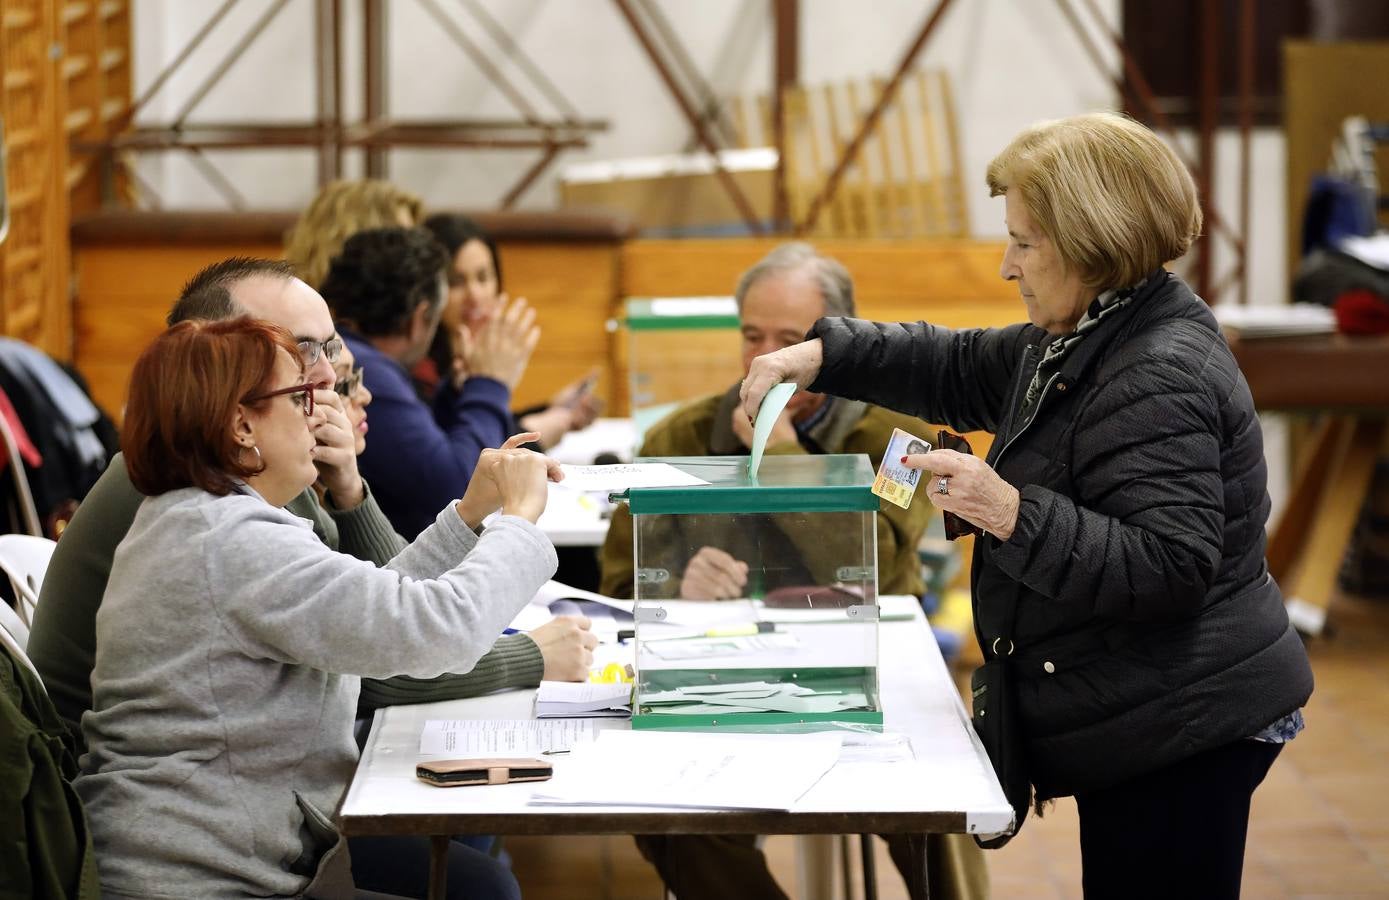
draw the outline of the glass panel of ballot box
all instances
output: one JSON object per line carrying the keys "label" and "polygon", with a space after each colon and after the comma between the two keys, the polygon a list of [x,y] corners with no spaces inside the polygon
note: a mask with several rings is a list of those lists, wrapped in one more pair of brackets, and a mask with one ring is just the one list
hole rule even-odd
{"label": "glass panel of ballot box", "polygon": [[742,378],[740,325],[736,303],[733,297],[683,297],[675,298],[634,298],[626,301],[625,318],[632,418],[639,438],[651,426],[684,403],[705,395],[726,391]]}
{"label": "glass panel of ballot box", "polygon": [[877,497],[870,492],[874,474],[867,456],[860,455],[778,455],[765,457],[756,476],[750,475],[748,457],[688,457],[639,460],[667,463],[708,484],[676,487],[632,488],[625,494],[634,521],[636,678],[633,726],[639,728],[737,728],[741,730],[827,728],[838,722],[880,727],[883,719],[878,694],[878,632],[876,528]]}

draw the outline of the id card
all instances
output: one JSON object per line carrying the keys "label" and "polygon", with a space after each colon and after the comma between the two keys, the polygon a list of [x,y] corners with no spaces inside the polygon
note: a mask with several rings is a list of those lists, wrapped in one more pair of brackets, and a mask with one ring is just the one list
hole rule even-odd
{"label": "id card", "polygon": [[932,448],[931,444],[898,428],[894,429],[871,490],[876,495],[904,509],[909,507],[923,470],[909,468],[900,462],[902,456],[928,453]]}

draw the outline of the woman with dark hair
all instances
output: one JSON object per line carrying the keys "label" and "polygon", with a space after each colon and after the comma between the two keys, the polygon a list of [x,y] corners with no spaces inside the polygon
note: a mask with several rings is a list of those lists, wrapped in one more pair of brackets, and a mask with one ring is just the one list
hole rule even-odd
{"label": "woman with dark hair", "polygon": [[[492,326],[493,322],[507,311],[511,303],[504,289],[496,241],[470,218],[461,215],[440,213],[429,216],[423,223],[448,254],[448,300],[441,318],[441,325],[428,354],[414,370],[417,385],[428,399],[443,379],[467,374],[466,349],[470,339]],[[541,447],[551,447],[568,432],[588,426],[601,410],[601,403],[594,395],[595,373],[591,373],[559,390],[548,403],[515,412],[520,430],[538,432]]]}
{"label": "woman with dark hair", "polygon": [[[116,555],[97,621],[92,711],[82,721],[89,752],[76,785],[90,818],[105,897],[296,896],[352,881],[332,818],[358,760],[352,732],[360,676],[426,678],[470,668],[555,569],[554,549],[534,524],[546,504],[546,479],[560,477],[552,461],[511,444],[484,452],[467,493],[444,508],[418,539],[382,568],[326,548],[304,521],[281,508],[316,480],[312,428],[321,418],[294,339],[278,326],[244,318],[220,322],[187,321],[170,328],[139,357],[133,372],[121,447],[132,482],[146,497]],[[481,538],[475,532],[484,517],[502,512]],[[516,896],[514,879],[509,885],[485,896]]]}

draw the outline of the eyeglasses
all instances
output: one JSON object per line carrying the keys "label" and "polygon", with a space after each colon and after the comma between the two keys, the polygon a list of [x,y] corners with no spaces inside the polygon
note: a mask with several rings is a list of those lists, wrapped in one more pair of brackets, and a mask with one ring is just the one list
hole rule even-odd
{"label": "eyeglasses", "polygon": [[302,406],[305,417],[312,416],[314,409],[314,391],[318,385],[312,383],[304,383],[248,397],[242,402],[252,403],[278,396],[302,392],[299,402]]}
{"label": "eyeglasses", "polygon": [[[952,541],[971,534],[978,535],[982,534],[982,529],[962,518],[957,514],[947,511],[943,511],[945,532],[947,539]],[[973,454],[967,439],[944,429],[938,430],[937,443],[937,449],[947,449],[966,454]]]}
{"label": "eyeglasses", "polygon": [[335,336],[325,341],[317,341],[309,339],[299,341],[297,346],[304,364],[307,367],[312,366],[318,361],[320,354],[325,356],[330,364],[337,362],[343,346],[343,342],[339,337]]}
{"label": "eyeglasses", "polygon": [[350,374],[336,381],[334,387],[335,392],[345,399],[350,398],[361,386],[363,379],[364,368],[357,365]]}

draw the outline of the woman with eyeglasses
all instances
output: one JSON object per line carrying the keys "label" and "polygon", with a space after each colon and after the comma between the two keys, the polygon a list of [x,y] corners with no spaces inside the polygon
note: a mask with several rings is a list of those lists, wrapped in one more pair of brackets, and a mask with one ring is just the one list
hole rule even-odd
{"label": "woman with eyeglasses", "polygon": [[364,368],[355,364],[355,356],[349,347],[344,346],[334,367],[336,378],[334,389],[342,399],[345,414],[353,434],[355,451],[359,456],[365,448],[368,428],[366,407],[372,402],[372,395],[364,382]]}
{"label": "woman with eyeglasses", "polygon": [[[384,568],[327,549],[304,521],[280,508],[316,480],[312,430],[323,416],[290,333],[267,323],[244,318],[220,322],[188,321],[170,328],[140,356],[132,375],[122,446],[131,480],[146,497],[117,553],[96,623],[98,642],[92,681],[94,705],[82,722],[89,752],[76,785],[90,819],[105,897],[296,896],[351,881],[333,816],[354,770],[358,753],[351,734],[360,676],[429,678],[474,663],[555,569],[555,549],[535,525],[558,467],[545,457],[513,446],[484,451],[467,491]],[[481,537],[475,532],[484,516],[502,511]]]}

